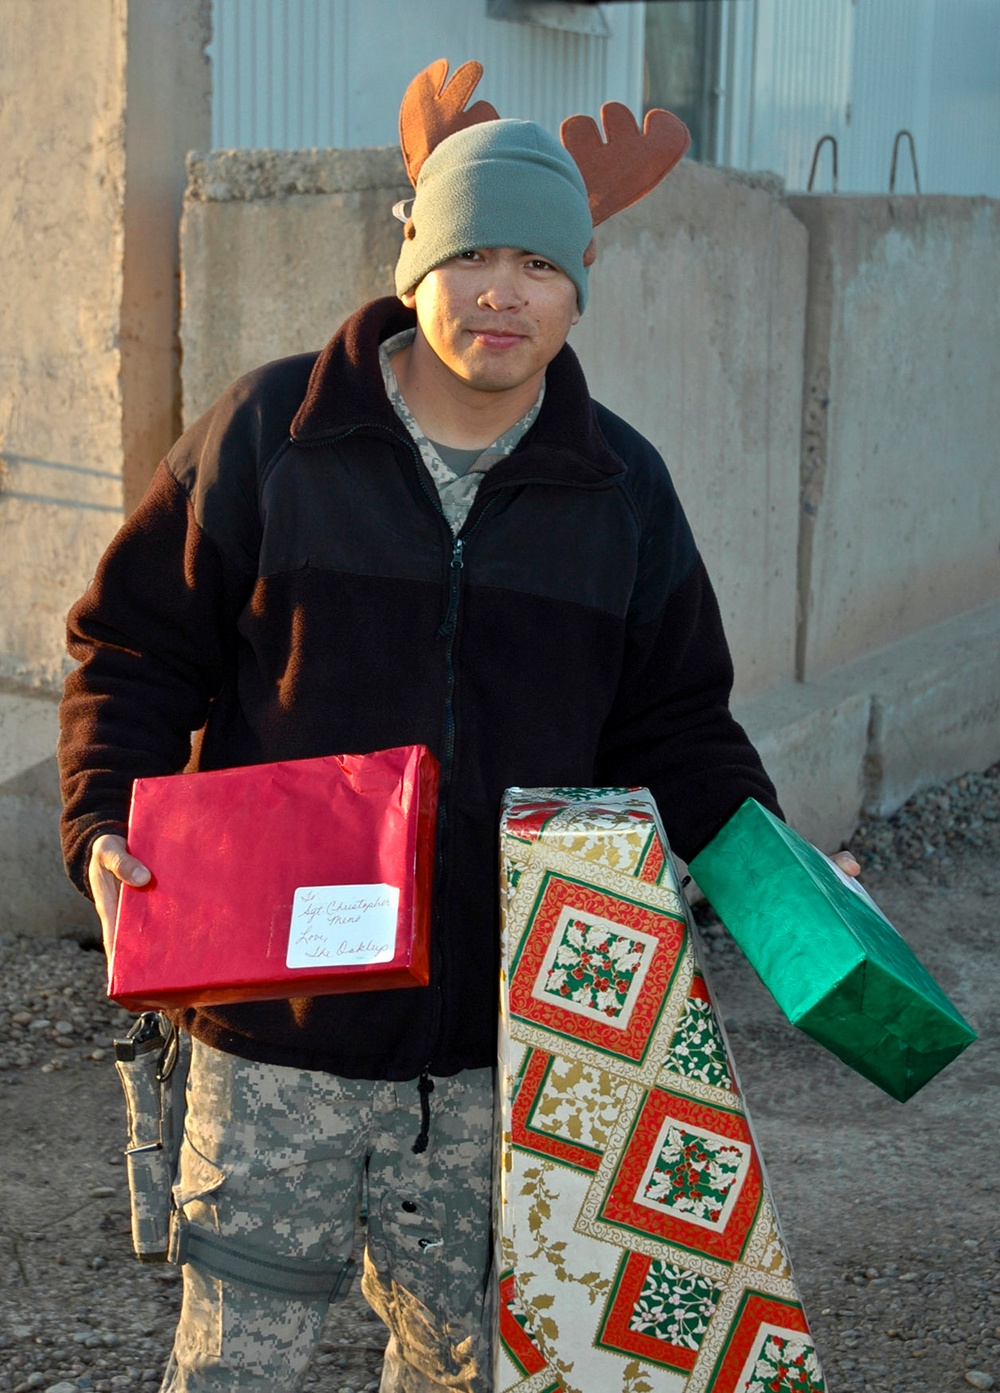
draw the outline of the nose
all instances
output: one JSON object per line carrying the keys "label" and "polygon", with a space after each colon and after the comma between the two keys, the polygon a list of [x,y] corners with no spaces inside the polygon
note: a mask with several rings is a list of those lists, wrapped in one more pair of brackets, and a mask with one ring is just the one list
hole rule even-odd
{"label": "nose", "polygon": [[510,268],[500,265],[492,265],[490,269],[488,282],[477,298],[478,307],[500,312],[519,309],[525,301],[524,293],[519,285],[516,272]]}

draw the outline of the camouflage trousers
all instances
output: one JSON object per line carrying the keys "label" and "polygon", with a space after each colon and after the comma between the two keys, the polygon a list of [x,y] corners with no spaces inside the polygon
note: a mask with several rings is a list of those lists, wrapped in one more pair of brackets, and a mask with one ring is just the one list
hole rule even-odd
{"label": "camouflage trousers", "polygon": [[[304,1268],[334,1270],[355,1251],[362,1198],[368,1202],[362,1291],[390,1332],[379,1393],[427,1393],[441,1389],[486,1393],[492,1388],[492,1343],[495,1313],[491,1276],[491,1174],[494,1136],[492,1070],[478,1070],[435,1081],[430,1103],[429,1145],[421,1155],[411,1149],[422,1123],[417,1081],[401,1083],[347,1080],[321,1073],[257,1064],[193,1042],[184,1136],[174,1190],[182,1241],[187,1230],[194,1256],[184,1262],[182,1312],[161,1393],[272,1393],[299,1388],[323,1326],[330,1295],[290,1294],[268,1276],[285,1260],[301,1260]],[[216,1253],[237,1252],[246,1276],[219,1275],[193,1244],[206,1235]]]}

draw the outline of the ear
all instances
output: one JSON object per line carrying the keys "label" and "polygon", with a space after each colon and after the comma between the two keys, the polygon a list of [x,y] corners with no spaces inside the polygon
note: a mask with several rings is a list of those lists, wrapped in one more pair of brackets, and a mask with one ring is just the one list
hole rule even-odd
{"label": "ear", "polygon": [[406,308],[413,310],[416,308],[415,290],[410,290],[399,295],[398,297]]}
{"label": "ear", "polygon": [[583,255],[583,265],[588,268],[595,262],[597,254],[596,240],[592,237]]}

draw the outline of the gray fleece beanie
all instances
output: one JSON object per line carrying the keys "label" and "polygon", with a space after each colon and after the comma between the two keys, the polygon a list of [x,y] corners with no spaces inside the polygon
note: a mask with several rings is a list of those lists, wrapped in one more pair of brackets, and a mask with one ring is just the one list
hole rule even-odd
{"label": "gray fleece beanie", "polygon": [[429,154],[419,173],[413,205],[395,275],[397,294],[410,292],[429,271],[461,252],[478,248],[512,247],[533,252],[556,265],[574,282],[581,312],[587,302],[588,271],[582,259],[594,233],[586,188],[575,161],[555,137],[533,122],[507,119],[482,122],[451,134]]}

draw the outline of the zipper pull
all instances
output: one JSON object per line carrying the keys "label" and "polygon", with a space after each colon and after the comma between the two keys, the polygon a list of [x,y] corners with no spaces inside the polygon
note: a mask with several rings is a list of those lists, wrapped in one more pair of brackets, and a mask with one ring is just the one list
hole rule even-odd
{"label": "zipper pull", "polygon": [[429,1073],[430,1065],[426,1064],[422,1071],[418,1083],[418,1088],[421,1110],[421,1117],[420,1130],[411,1150],[414,1154],[420,1154],[426,1151],[429,1141],[430,1113],[429,1094],[434,1091],[434,1083]]}
{"label": "zipper pull", "polygon": [[464,540],[456,537],[454,541],[450,565],[448,606],[446,615],[437,632],[437,637],[448,637],[454,633],[457,621],[458,598],[461,572],[464,566]]}

